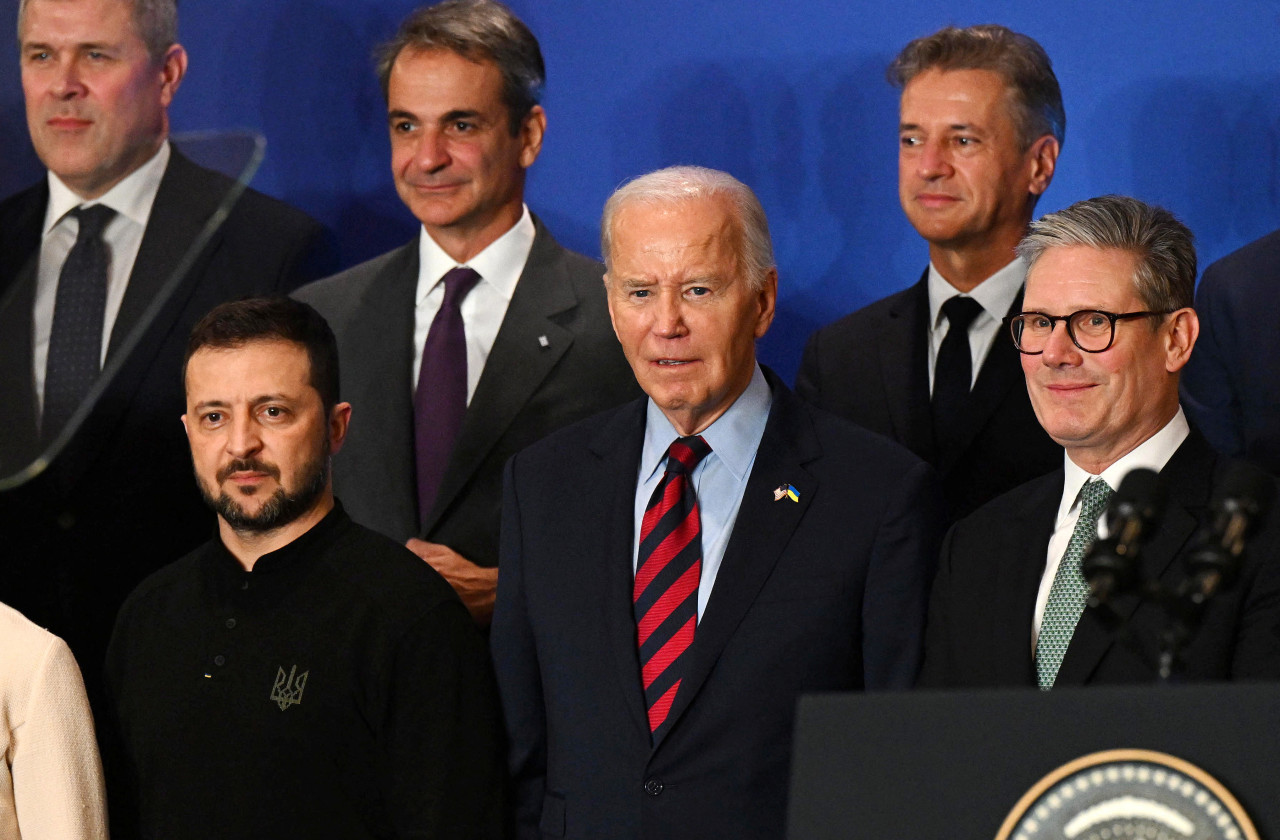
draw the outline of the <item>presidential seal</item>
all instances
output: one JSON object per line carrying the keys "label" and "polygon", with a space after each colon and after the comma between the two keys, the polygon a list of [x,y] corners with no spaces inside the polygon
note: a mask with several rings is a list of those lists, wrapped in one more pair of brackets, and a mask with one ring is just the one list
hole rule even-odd
{"label": "presidential seal", "polygon": [[1258,834],[1244,810],[1222,784],[1195,765],[1166,754],[1143,750],[1111,750],[1084,756],[1053,771],[1023,796],[1002,825],[996,840],[1045,840],[1049,838],[1072,840],[1258,840]]}

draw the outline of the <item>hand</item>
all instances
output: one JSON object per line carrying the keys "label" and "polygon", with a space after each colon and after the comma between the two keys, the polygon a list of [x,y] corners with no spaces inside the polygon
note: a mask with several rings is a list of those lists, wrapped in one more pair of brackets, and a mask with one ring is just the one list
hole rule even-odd
{"label": "hand", "polygon": [[414,538],[407,541],[406,547],[432,566],[453,587],[479,627],[487,627],[492,620],[499,569],[478,566],[446,546]]}

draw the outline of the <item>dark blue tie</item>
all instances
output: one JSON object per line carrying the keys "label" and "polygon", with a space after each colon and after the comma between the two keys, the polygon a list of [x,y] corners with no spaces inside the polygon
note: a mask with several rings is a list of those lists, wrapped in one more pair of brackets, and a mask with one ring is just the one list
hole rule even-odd
{"label": "dark blue tie", "polygon": [[70,211],[78,220],[77,238],[67,256],[59,275],[46,370],[42,422],[42,437],[47,444],[64,427],[99,375],[107,292],[107,284],[110,252],[101,235],[116,212],[102,204]]}
{"label": "dark blue tie", "polygon": [[467,408],[467,354],[465,328],[460,309],[462,301],[480,279],[479,274],[470,268],[456,267],[444,275],[444,299],[432,323],[424,345],[419,376],[414,399],[416,464],[420,525],[425,522],[432,509]]}

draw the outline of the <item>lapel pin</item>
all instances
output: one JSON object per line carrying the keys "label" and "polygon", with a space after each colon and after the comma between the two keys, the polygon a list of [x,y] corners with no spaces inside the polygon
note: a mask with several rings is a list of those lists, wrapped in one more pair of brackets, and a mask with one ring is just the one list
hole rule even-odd
{"label": "lapel pin", "polygon": [[794,502],[799,502],[799,492],[792,484],[784,484],[773,490],[774,501],[780,501],[784,498],[787,498]]}
{"label": "lapel pin", "polygon": [[545,335],[540,335],[538,339],[539,345],[543,348],[549,348],[550,344],[548,337]]}

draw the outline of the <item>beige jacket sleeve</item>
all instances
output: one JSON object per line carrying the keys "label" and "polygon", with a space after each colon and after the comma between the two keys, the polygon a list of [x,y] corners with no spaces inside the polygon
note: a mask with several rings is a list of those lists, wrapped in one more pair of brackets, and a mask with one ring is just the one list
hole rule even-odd
{"label": "beige jacket sleeve", "polygon": [[0,748],[3,752],[3,763],[0,767],[0,837],[27,840],[101,840],[107,837],[105,794],[92,717],[79,669],[71,652],[62,640],[30,623],[17,612],[0,603]]}

